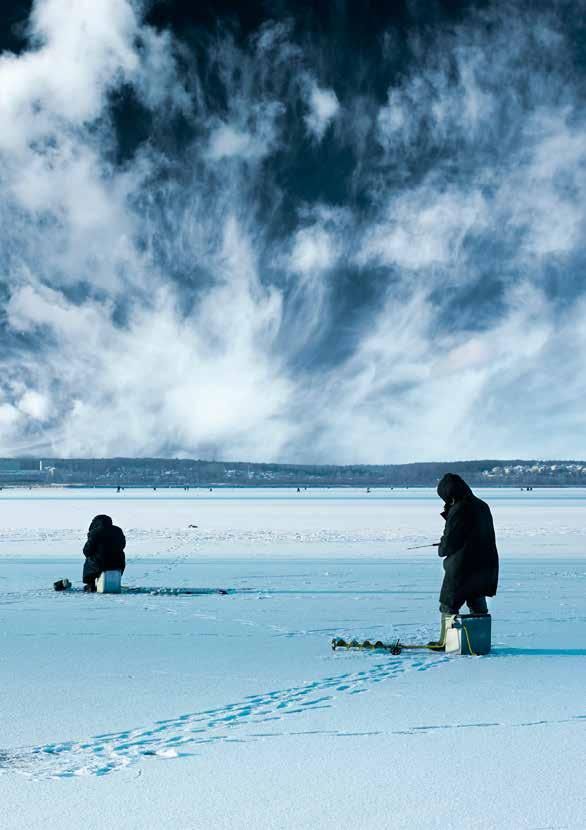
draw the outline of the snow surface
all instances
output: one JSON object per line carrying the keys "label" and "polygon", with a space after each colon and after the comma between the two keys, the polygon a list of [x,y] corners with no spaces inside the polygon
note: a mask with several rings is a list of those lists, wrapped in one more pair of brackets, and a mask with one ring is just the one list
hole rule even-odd
{"label": "snow surface", "polygon": [[[2,828],[369,828],[586,828],[586,797],[583,771],[586,758],[586,541],[581,523],[586,503],[585,491],[484,491],[494,511],[502,557],[501,589],[493,602],[493,654],[479,658],[420,652],[408,654],[332,652],[328,643],[334,635],[425,641],[437,633],[440,563],[433,550],[406,551],[406,546],[435,540],[441,531],[440,502],[430,491],[248,491],[132,492],[3,490],[0,494],[0,709],[0,795]],[[133,590],[116,597],[52,592],[52,581],[66,575],[79,587],[81,546],[91,516],[106,511],[127,531],[129,566],[123,582]]]}
{"label": "snow surface", "polygon": [[[269,557],[293,556],[297,558],[335,556],[429,558],[430,550],[407,551],[408,547],[437,541],[442,532],[441,503],[434,490],[409,488],[372,490],[338,489],[311,489],[306,491],[265,489],[192,489],[188,492],[168,489],[112,490],[48,488],[27,490],[5,489],[0,492],[0,531],[1,537],[0,556],[76,557],[80,556],[80,542],[85,536],[90,519],[96,513],[109,513],[127,534],[129,552],[136,557]],[[476,491],[492,506],[500,547],[509,555],[552,556],[582,556],[586,546],[586,489],[508,490],[496,488]]]}

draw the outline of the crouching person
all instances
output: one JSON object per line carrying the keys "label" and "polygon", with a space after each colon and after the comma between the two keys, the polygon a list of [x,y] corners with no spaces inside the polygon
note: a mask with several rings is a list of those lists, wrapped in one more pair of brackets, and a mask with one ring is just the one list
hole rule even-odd
{"label": "crouching person", "polygon": [[465,602],[472,614],[488,614],[486,596],[493,597],[497,592],[499,562],[492,516],[488,505],[474,495],[466,482],[457,474],[446,474],[438,484],[437,491],[444,504],[442,515],[446,522],[438,550],[439,556],[443,558],[444,576],[440,594],[440,610],[442,614],[442,624],[439,642],[433,645],[442,646],[445,642],[446,618],[457,614]]}
{"label": "crouching person", "polygon": [[83,572],[84,591],[96,592],[96,581],[104,571],[117,570],[123,573],[125,569],[125,555],[124,550],[126,542],[124,534],[121,529],[113,524],[111,517],[104,515],[97,515],[92,521],[89,528],[87,540],[83,549],[85,560]]}

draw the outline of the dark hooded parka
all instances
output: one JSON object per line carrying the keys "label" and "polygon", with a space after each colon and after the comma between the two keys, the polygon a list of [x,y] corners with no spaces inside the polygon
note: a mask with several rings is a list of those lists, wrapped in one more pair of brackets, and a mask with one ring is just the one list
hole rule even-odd
{"label": "dark hooded parka", "polygon": [[112,570],[119,570],[123,572],[125,568],[125,555],[124,550],[126,542],[125,537],[121,529],[113,524],[111,518],[106,515],[98,515],[92,521],[89,528],[87,540],[84,546],[83,552],[86,559],[83,571],[83,580],[85,584],[97,578],[103,571]]}
{"label": "dark hooded parka", "polygon": [[456,474],[446,474],[438,484],[437,492],[446,504],[446,524],[439,546],[438,555],[444,558],[444,578],[440,595],[440,603],[456,611],[469,599],[495,595],[497,590],[499,562],[492,516],[488,505],[474,495],[464,480]]}

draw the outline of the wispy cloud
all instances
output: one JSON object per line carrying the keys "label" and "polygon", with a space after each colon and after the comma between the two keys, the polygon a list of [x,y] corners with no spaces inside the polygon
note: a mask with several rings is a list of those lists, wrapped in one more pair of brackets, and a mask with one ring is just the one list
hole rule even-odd
{"label": "wispy cloud", "polygon": [[308,111],[305,117],[305,121],[308,131],[319,141],[323,138],[324,134],[335,118],[340,108],[338,99],[334,90],[326,88],[320,87],[313,78],[308,78],[306,82],[306,98]]}
{"label": "wispy cloud", "polygon": [[[0,332],[0,453],[211,455],[254,459],[374,462],[458,457],[581,454],[586,393],[583,283],[586,186],[583,80],[564,3],[527,14],[520,3],[505,3],[432,28],[413,23],[398,70],[392,33],[373,32],[371,54],[357,53],[356,70],[341,71],[322,35],[301,33],[294,18],[268,21],[249,37],[236,37],[227,25],[194,43],[147,25],[140,6],[127,0],[36,0],[30,20],[30,47],[21,54],[0,56]],[[125,106],[135,119],[120,118]]]}

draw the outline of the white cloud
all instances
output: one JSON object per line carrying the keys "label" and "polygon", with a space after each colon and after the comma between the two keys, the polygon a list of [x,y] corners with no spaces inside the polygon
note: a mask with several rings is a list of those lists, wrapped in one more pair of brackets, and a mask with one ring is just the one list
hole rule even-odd
{"label": "white cloud", "polygon": [[211,160],[218,161],[227,158],[239,157],[250,160],[262,157],[266,151],[266,146],[249,133],[243,132],[225,123],[215,128],[210,137],[208,155]]}
{"label": "white cloud", "polygon": [[308,130],[318,141],[321,141],[326,131],[337,115],[340,108],[339,102],[335,92],[331,89],[320,87],[313,79],[308,82],[306,94],[307,104],[309,111],[306,115],[304,120]]}
{"label": "white cloud", "polygon": [[0,403],[0,428],[3,430],[4,434],[12,434],[12,430],[19,422],[21,415],[16,407],[8,403]]}
{"label": "white cloud", "polygon": [[20,399],[18,403],[18,409],[26,415],[37,421],[43,421],[47,419],[50,411],[50,403],[46,396],[35,390],[27,390]]}
{"label": "white cloud", "polygon": [[278,137],[277,122],[284,108],[278,101],[267,101],[249,108],[240,100],[234,103],[234,124],[213,120],[206,155],[210,161],[217,162],[232,158],[238,158],[248,161],[256,161],[262,159],[274,150]]}
{"label": "white cloud", "polygon": [[[579,93],[566,66],[565,42],[551,21],[493,16],[491,28],[466,19],[433,48],[413,44],[415,59],[400,83],[390,74],[386,103],[358,86],[341,107],[334,90],[319,85],[310,68],[328,60],[328,52],[294,44],[292,25],[269,24],[241,47],[221,34],[209,48],[206,76],[181,76],[173,36],[146,28],[129,0],[38,0],[32,22],[37,45],[21,55],[0,57],[0,182],[0,238],[2,350],[0,357],[0,454],[33,448],[58,454],[206,454],[237,458],[375,462],[478,455],[575,454],[582,445],[586,308],[581,298],[557,303],[549,269],[566,262],[555,278],[572,283],[583,248],[586,195],[585,155]],[[151,142],[117,167],[109,94],[123,83],[133,89],[156,123]],[[173,142],[155,144],[178,108],[198,139],[174,156]],[[332,168],[313,169],[306,158],[320,155],[316,146],[332,125]],[[337,162],[354,152],[351,175]]]}
{"label": "white cloud", "polygon": [[[126,203],[142,172],[138,167],[130,174],[114,175],[104,157],[112,143],[111,127],[104,117],[107,93],[122,83],[132,83],[147,99],[160,77],[167,78],[167,96],[176,103],[181,99],[182,85],[173,83],[173,55],[162,56],[160,48],[165,39],[142,27],[129,0],[105,0],[99,3],[83,0],[72,4],[66,0],[40,0],[34,5],[30,25],[36,46],[18,57],[6,53],[0,57],[0,121],[5,125],[0,134],[0,158],[4,199],[16,203],[10,224],[21,226],[23,234],[31,234],[33,221],[39,220],[47,225],[46,233],[37,232],[37,263],[40,270],[58,269],[63,282],[87,281],[109,290],[127,287],[120,280],[121,272],[131,273],[133,268],[119,267],[130,251],[127,242],[135,227]],[[142,35],[142,48],[138,49],[138,35]]]}
{"label": "white cloud", "polygon": [[[518,405],[520,379],[538,367],[553,368],[553,350],[558,338],[544,294],[525,284],[510,291],[505,312],[498,324],[471,338],[451,332],[434,333],[434,308],[425,291],[420,289],[407,301],[391,294],[371,330],[346,363],[322,378],[323,388],[313,389],[302,404],[317,417],[318,447],[324,458],[337,458],[342,463],[353,463],[357,456],[375,463],[439,458],[478,457],[479,434],[489,457],[516,457],[515,446],[532,446],[524,432],[528,421],[538,420],[536,414],[546,402],[529,395],[523,400],[524,418],[519,423],[512,415]],[[565,439],[549,437],[548,446],[553,455],[559,455]],[[318,403],[324,398],[330,403],[327,412]],[[576,379],[572,387],[584,385]]]}
{"label": "white cloud", "polygon": [[[281,417],[293,388],[280,374],[271,356],[272,336],[280,315],[279,298],[259,286],[253,252],[235,218],[227,219],[217,270],[223,277],[199,309],[195,319],[183,321],[176,316],[173,296],[162,288],[151,307],[138,307],[124,330],[113,324],[109,305],[87,302],[80,308],[50,289],[28,285],[15,292],[7,309],[14,329],[32,332],[48,327],[55,335],[54,345],[46,347],[42,367],[32,359],[25,369],[32,379],[40,381],[45,374],[60,379],[62,396],[76,401],[48,440],[74,454],[154,454],[160,446],[161,430],[180,446],[216,445],[243,457],[260,456],[264,451],[277,452],[291,434],[291,425]],[[48,401],[40,394],[28,390],[19,400],[17,413],[7,409],[4,420],[12,424],[21,413],[39,421],[48,415]],[[254,428],[260,423],[271,423],[272,429],[260,432]]]}
{"label": "white cloud", "polygon": [[300,229],[296,234],[291,252],[289,263],[292,271],[302,274],[309,274],[324,271],[332,267],[337,259],[337,246],[336,241],[327,231],[320,227],[314,226]]}
{"label": "white cloud", "polygon": [[403,269],[420,270],[456,263],[460,256],[463,242],[471,228],[477,232],[485,226],[487,221],[487,207],[481,194],[470,190],[461,191],[454,188],[445,191],[439,190],[434,182],[430,181],[411,191],[390,197],[384,220],[367,233],[362,250],[358,253],[358,262],[365,263],[373,260]]}
{"label": "white cloud", "polygon": [[1,93],[0,102],[0,115],[4,128],[0,137],[0,149],[16,151],[22,156],[30,151],[29,142],[55,139],[56,134],[68,126],[80,126],[96,118],[101,113],[104,92],[122,79],[131,78],[138,68],[139,60],[133,46],[138,24],[131,5],[125,0],[104,0],[98,4],[88,0],[77,0],[74,6],[64,0],[45,0],[34,5],[31,20],[31,31],[39,46],[21,56],[3,55],[0,62]]}
{"label": "white cloud", "polygon": [[378,113],[377,118],[378,136],[380,141],[384,146],[393,142],[399,135],[401,142],[407,142],[411,136],[405,132],[409,129],[410,121],[410,117],[406,109],[406,104],[403,102],[401,93],[396,89],[390,89],[388,92],[388,98],[386,106],[382,107]]}
{"label": "white cloud", "polygon": [[580,245],[586,230],[584,206],[586,199],[586,143],[583,124],[569,124],[571,113],[563,109],[559,111],[539,112],[527,119],[526,130],[527,142],[518,165],[508,180],[504,181],[499,196],[504,209],[509,208],[512,223],[526,232],[522,255],[531,258],[568,255]]}

